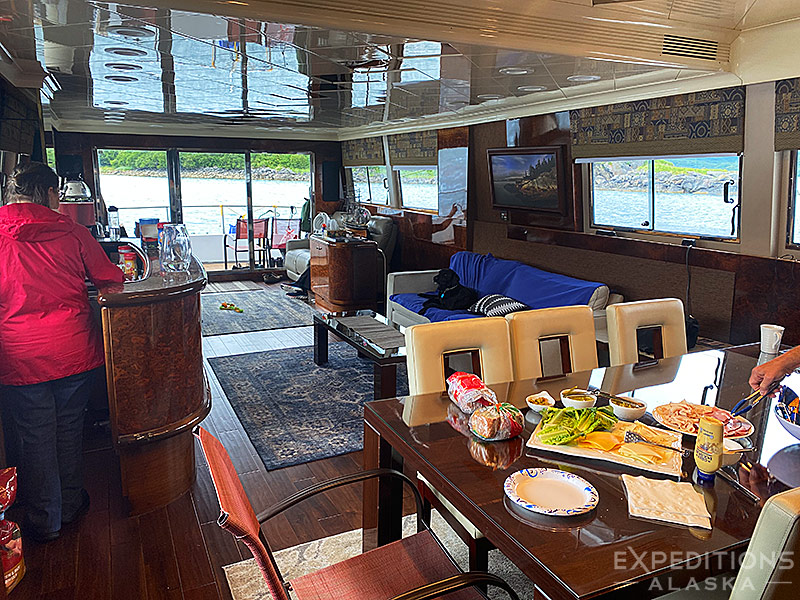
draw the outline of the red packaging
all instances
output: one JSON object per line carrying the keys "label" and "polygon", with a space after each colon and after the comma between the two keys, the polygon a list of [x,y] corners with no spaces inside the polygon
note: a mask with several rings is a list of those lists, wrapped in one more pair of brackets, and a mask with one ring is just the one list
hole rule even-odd
{"label": "red packaging", "polygon": [[447,378],[448,392],[451,401],[457,405],[464,413],[471,414],[478,408],[482,406],[489,406],[497,402],[495,393],[484,385],[481,379],[475,375],[462,372],[456,372]]}
{"label": "red packaging", "polygon": [[15,523],[5,519],[4,513],[15,501],[17,485],[16,467],[0,470],[0,556],[5,577],[5,586],[8,593],[19,583],[25,573],[21,534],[19,526]]}

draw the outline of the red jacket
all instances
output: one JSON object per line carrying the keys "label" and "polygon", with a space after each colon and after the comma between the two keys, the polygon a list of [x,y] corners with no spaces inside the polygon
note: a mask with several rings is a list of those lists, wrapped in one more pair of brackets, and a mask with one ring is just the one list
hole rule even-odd
{"label": "red jacket", "polygon": [[0,385],[24,385],[44,382],[80,373],[101,366],[105,360],[100,332],[92,316],[85,282],[87,278],[96,285],[120,283],[124,280],[123,272],[109,260],[100,246],[85,227],[46,207],[30,203],[16,203],[0,207]]}

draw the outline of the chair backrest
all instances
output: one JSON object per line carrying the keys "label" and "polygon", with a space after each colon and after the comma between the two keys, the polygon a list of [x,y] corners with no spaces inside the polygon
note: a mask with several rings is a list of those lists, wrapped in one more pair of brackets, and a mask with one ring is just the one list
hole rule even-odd
{"label": "chair backrest", "polygon": [[[267,224],[270,219],[258,218],[253,220],[253,225],[254,239],[265,239],[267,235]],[[238,218],[236,224],[235,235],[236,239],[248,239],[248,221],[244,218]]]}
{"label": "chair backrest", "polygon": [[480,376],[486,384],[505,382],[513,380],[513,373],[508,323],[503,317],[488,317],[421,324],[408,327],[405,331],[409,390],[411,395],[440,392],[446,390],[445,373],[445,355],[449,353],[476,350],[480,359]]}
{"label": "chair backrest", "polygon": [[369,220],[367,224],[368,238],[375,241],[380,249],[385,253],[388,262],[390,260],[395,246],[397,234],[397,228],[392,218],[387,216],[379,215],[373,215]]}
{"label": "chair backrest", "polygon": [[194,434],[199,440],[209,468],[220,506],[219,525],[247,545],[254,557],[263,575],[269,590],[275,600],[290,600],[283,583],[277,567],[272,558],[270,550],[260,535],[260,526],[258,521],[229,456],[222,444],[212,435],[201,427],[197,427]]}
{"label": "chair backrest", "polygon": [[275,218],[273,221],[271,244],[271,249],[285,249],[287,240],[294,239],[298,239],[300,231],[300,218]]}
{"label": "chair backrest", "polygon": [[[590,370],[598,367],[593,312],[588,305],[557,307],[511,313],[505,316],[509,323],[515,379],[527,379],[538,378],[543,375],[543,362],[541,340],[549,338],[563,338],[567,342],[561,346],[562,373]],[[565,358],[569,358],[569,363],[565,364]]]}
{"label": "chair backrest", "polygon": [[612,366],[639,362],[639,352],[637,330],[652,327],[660,328],[660,335],[653,336],[657,341],[660,337],[661,352],[662,356],[658,356],[659,348],[656,348],[657,358],[666,358],[685,354],[687,349],[684,310],[682,301],[674,298],[668,298],[613,304],[606,308],[609,343],[610,362]]}
{"label": "chair backrest", "polygon": [[800,579],[800,497],[800,487],[772,496],[765,504],[759,517],[730,596],[730,600],[786,600],[798,598],[797,583]]}

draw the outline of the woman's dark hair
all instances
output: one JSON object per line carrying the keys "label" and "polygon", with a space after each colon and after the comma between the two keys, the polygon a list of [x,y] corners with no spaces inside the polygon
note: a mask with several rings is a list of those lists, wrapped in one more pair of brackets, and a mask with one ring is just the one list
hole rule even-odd
{"label": "woman's dark hair", "polygon": [[39,162],[32,162],[22,167],[18,167],[8,181],[6,189],[7,201],[16,202],[21,197],[28,199],[34,203],[49,207],[50,205],[48,194],[50,188],[59,189],[59,179],[56,173],[47,165]]}

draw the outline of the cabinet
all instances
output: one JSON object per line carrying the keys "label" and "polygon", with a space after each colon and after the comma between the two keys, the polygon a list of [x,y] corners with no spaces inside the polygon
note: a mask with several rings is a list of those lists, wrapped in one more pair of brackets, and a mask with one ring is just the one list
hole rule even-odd
{"label": "cabinet", "polygon": [[376,309],[378,296],[377,275],[380,259],[376,242],[364,239],[351,239],[338,241],[325,237],[315,235],[310,237],[311,269],[311,287],[317,305],[324,310],[332,312],[341,312],[362,309]]}

